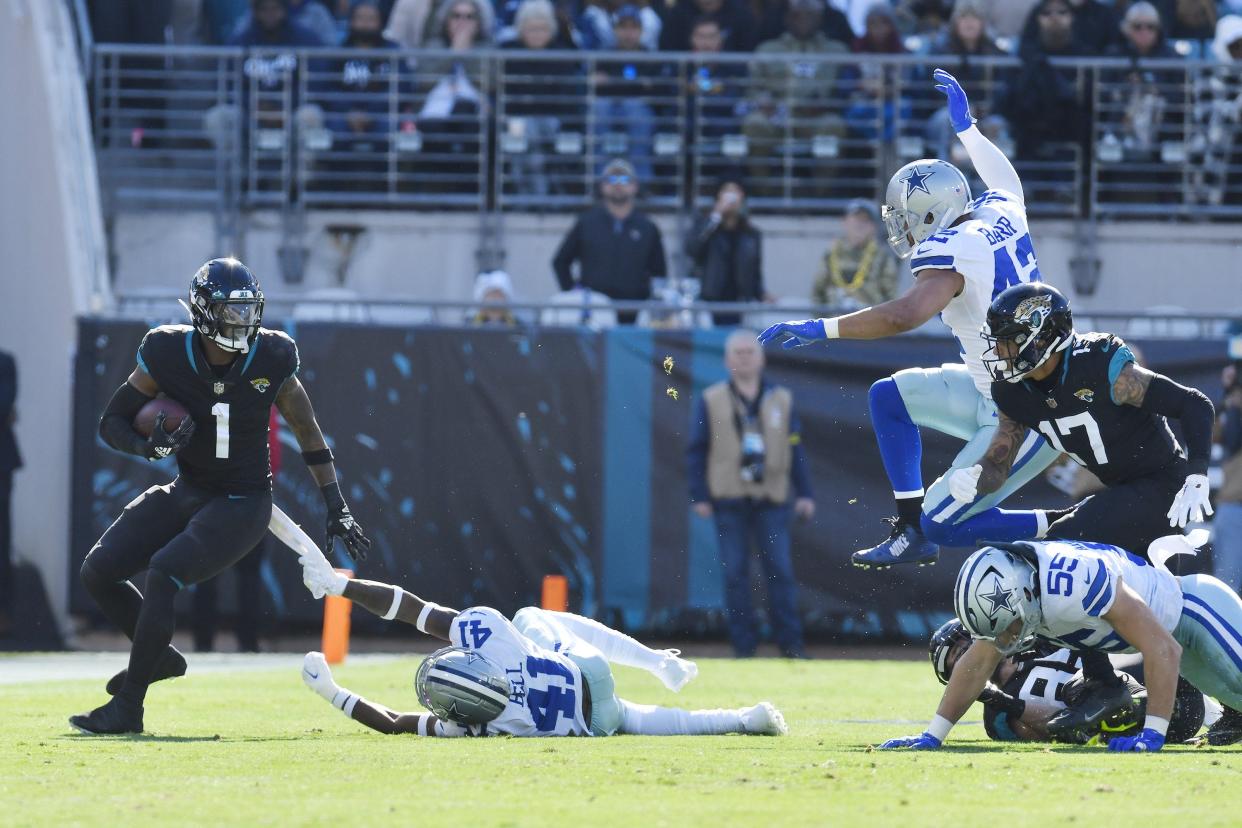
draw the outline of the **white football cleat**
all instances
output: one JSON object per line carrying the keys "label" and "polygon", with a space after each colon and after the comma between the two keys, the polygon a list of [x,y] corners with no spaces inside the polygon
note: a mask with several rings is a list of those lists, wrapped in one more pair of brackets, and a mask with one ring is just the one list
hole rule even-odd
{"label": "white football cleat", "polygon": [[670,691],[677,692],[698,675],[698,667],[694,662],[680,658],[680,650],[676,649],[663,650],[664,657],[653,673]]}
{"label": "white football cleat", "polygon": [[742,709],[740,713],[744,732],[750,734],[779,736],[788,735],[788,727],[780,711],[769,702],[761,702],[750,708]]}
{"label": "white football cleat", "polygon": [[338,689],[323,653],[315,651],[305,654],[302,671],[302,679],[309,688],[331,703]]}

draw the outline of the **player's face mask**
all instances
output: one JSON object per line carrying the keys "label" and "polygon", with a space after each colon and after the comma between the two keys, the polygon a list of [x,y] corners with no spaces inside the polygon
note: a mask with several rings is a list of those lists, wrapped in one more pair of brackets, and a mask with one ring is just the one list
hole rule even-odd
{"label": "player's face mask", "polygon": [[249,298],[214,301],[209,304],[208,315],[214,322],[215,331],[210,337],[224,350],[244,353],[248,352],[250,343],[259,327],[261,315],[261,301]]}
{"label": "player's face mask", "polygon": [[1034,330],[1018,324],[1004,328],[996,335],[985,329],[981,335],[990,346],[983,355],[984,365],[996,381],[1019,382],[1039,368],[1052,357],[1053,353],[1062,349],[1068,344],[1068,338],[1060,338],[1055,331],[1045,329],[1042,325]]}

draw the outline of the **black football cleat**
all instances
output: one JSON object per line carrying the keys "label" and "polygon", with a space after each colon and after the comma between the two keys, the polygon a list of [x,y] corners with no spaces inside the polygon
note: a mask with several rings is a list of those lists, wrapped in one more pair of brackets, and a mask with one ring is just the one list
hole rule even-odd
{"label": "black football cleat", "polygon": [[143,733],[143,706],[115,697],[89,713],[70,717],[69,722],[74,728],[86,735],[105,735],[138,734]]}
{"label": "black football cleat", "polygon": [[1047,721],[1047,730],[1055,741],[1079,742],[1084,741],[1099,730],[1100,723],[1107,719],[1132,712],[1137,706],[1130,689],[1124,681],[1087,680],[1074,700],[1073,704],[1058,712]]}
{"label": "black football cleat", "polygon": [[1206,733],[1206,743],[1211,746],[1224,746],[1242,742],[1242,712],[1226,707],[1221,717],[1209,727]]}
{"label": "black football cleat", "polygon": [[[157,664],[151,683],[157,682],[162,680],[184,676],[187,671],[187,662],[183,655],[174,648],[169,647]],[[107,682],[105,690],[109,695],[114,696],[119,693],[127,676],[127,669],[122,669]]]}

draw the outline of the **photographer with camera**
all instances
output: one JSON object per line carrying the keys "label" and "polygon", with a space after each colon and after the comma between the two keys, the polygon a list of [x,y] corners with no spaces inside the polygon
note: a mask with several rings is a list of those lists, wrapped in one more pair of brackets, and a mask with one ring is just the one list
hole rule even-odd
{"label": "photographer with camera", "polygon": [[731,379],[707,387],[696,402],[687,455],[690,493],[694,511],[701,518],[714,518],[724,576],[729,634],[737,658],[754,656],[759,638],[752,608],[749,562],[751,540],[757,544],[768,589],[770,618],[777,645],[785,658],[805,658],[790,550],[790,489],[793,493],[792,512],[801,519],[810,520],[816,510],[791,391],[763,380],[765,358],[752,330],[737,329],[724,341],[724,362]]}

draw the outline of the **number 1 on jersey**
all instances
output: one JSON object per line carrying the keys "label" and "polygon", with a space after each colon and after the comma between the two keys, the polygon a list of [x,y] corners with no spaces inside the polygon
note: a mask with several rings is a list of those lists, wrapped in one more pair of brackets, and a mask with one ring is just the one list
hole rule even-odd
{"label": "number 1 on jersey", "polygon": [[215,457],[221,459],[227,459],[229,455],[229,413],[230,407],[228,403],[220,402],[212,406],[211,412],[216,422],[216,444]]}

